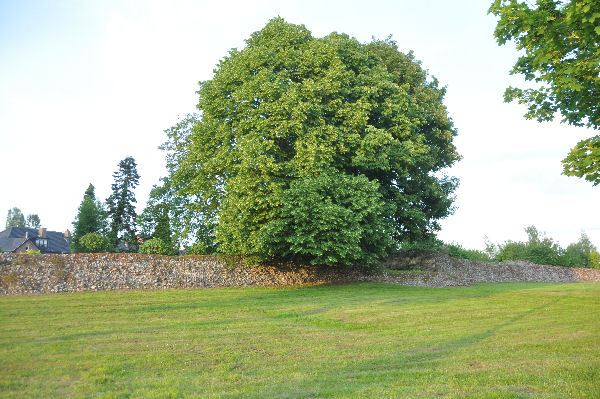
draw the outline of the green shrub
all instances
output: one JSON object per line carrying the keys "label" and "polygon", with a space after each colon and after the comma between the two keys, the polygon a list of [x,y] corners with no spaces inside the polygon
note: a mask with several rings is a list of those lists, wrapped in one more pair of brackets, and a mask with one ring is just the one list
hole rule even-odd
{"label": "green shrub", "polygon": [[411,241],[403,242],[400,246],[401,250],[412,251],[432,251],[443,252],[445,245],[442,241],[434,237],[429,238],[424,240],[416,241]]}
{"label": "green shrub", "polygon": [[446,244],[443,250],[449,255],[453,257],[458,258],[476,261],[491,261],[490,257],[484,252],[479,250],[469,249],[464,248],[458,244],[452,243],[454,244]]}
{"label": "green shrub", "polygon": [[342,174],[325,174],[303,177],[292,182],[289,189],[283,193],[282,205],[273,221],[265,226],[264,236],[272,253],[266,253],[267,257],[277,255],[286,259],[293,259],[316,265],[374,265],[392,249],[390,211],[383,200],[378,183],[363,176],[349,176]]}
{"label": "green shrub", "polygon": [[594,268],[596,269],[600,269],[600,254],[599,252],[594,250],[588,255],[588,267]]}
{"label": "green shrub", "polygon": [[186,248],[186,252],[185,250],[186,255],[205,255],[213,252],[205,242],[199,241]]}
{"label": "green shrub", "polygon": [[510,241],[500,246],[499,252],[496,259],[500,261],[519,260],[528,261],[536,264],[555,265],[562,265],[561,252],[560,248],[556,244],[542,243],[532,243],[514,242]]}
{"label": "green shrub", "polygon": [[596,251],[596,247],[591,242],[585,233],[582,233],[578,241],[569,245],[564,252],[562,262],[564,266],[587,267],[594,267],[591,265],[590,256]]}
{"label": "green shrub", "polygon": [[159,238],[151,238],[143,243],[139,248],[139,253],[148,254],[152,254],[169,255],[173,254],[173,249],[162,240]]}
{"label": "green shrub", "polygon": [[41,251],[38,249],[29,249],[23,252],[26,254],[31,255],[41,255]]}
{"label": "green shrub", "polygon": [[525,229],[529,239],[525,242],[519,242],[509,241],[498,246],[498,251],[496,259],[500,261],[515,260],[523,260],[538,264],[572,267],[592,267],[592,260],[596,249],[584,232],[578,241],[569,245],[566,249],[561,248],[554,240],[541,234],[534,226],[530,226]]}
{"label": "green shrub", "polygon": [[93,253],[104,252],[108,252],[111,247],[109,240],[104,236],[97,233],[87,233],[80,238],[79,241],[81,252]]}
{"label": "green shrub", "polygon": [[441,252],[447,254],[452,257],[476,261],[489,261],[492,259],[485,252],[478,250],[470,249],[466,249],[459,244],[453,243],[447,244],[436,238],[431,238],[426,240],[414,242],[406,242],[401,245],[401,250],[430,251]]}
{"label": "green shrub", "polygon": [[578,241],[569,245],[565,250],[551,238],[547,237],[534,226],[525,227],[528,238],[526,242],[508,241],[502,244],[493,244],[486,238],[485,243],[486,247],[485,251],[467,249],[456,243],[447,244],[434,237],[421,241],[401,243],[401,250],[431,251],[442,252],[452,257],[478,261],[511,261],[520,260],[538,264],[572,267],[591,267],[600,268],[600,255],[585,233],[582,233]]}
{"label": "green shrub", "polygon": [[570,244],[562,254],[560,262],[562,266],[573,267],[587,267],[589,262],[588,259],[588,253],[583,252],[574,244]]}

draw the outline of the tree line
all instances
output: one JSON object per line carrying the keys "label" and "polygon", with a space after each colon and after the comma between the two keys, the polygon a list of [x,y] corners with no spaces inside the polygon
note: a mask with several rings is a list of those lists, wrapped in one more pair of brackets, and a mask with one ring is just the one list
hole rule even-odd
{"label": "tree line", "polygon": [[40,217],[36,214],[30,214],[25,217],[21,210],[17,207],[14,207],[8,210],[6,219],[5,228],[8,229],[12,227],[27,227],[37,229],[41,227],[41,222]]}
{"label": "tree line", "polygon": [[102,252],[111,251],[134,252],[138,250],[141,239],[137,233],[137,216],[135,208],[136,199],[134,191],[138,185],[140,176],[137,171],[137,164],[133,157],[127,157],[119,162],[117,170],[113,174],[112,192],[104,203],[100,202],[95,195],[95,188],[91,183],[85,191],[74,222],[71,246],[72,252]]}
{"label": "tree line", "polygon": [[452,257],[476,261],[492,262],[515,261],[525,261],[537,264],[570,267],[600,268],[600,254],[585,232],[582,232],[578,240],[563,247],[555,240],[544,233],[534,226],[524,228],[528,238],[524,241],[507,240],[501,243],[494,243],[485,238],[485,250],[468,249],[456,243],[445,243],[438,239],[416,242],[405,243],[401,249],[405,251],[434,251],[446,253]]}

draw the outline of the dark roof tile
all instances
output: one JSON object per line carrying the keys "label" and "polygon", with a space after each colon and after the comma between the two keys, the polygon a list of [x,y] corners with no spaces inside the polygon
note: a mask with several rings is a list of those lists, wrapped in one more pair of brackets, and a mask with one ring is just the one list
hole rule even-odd
{"label": "dark roof tile", "polygon": [[[37,245],[42,253],[70,253],[70,246],[68,241],[64,237],[63,232],[50,231],[46,231],[46,237],[48,240],[48,248]],[[24,241],[26,234],[34,243],[39,234],[37,229],[22,227],[13,227],[0,232],[0,239],[21,239],[21,245]],[[11,252],[6,250],[2,249],[3,252]]]}

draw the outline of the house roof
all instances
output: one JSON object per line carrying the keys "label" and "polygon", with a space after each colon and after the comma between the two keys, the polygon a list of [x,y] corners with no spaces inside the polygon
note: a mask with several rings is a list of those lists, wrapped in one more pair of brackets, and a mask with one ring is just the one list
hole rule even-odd
{"label": "house roof", "polygon": [[23,238],[8,238],[0,237],[0,252],[12,252],[15,250],[26,241],[29,239]]}
{"label": "house roof", "polygon": [[[3,245],[14,245],[14,241],[7,241],[13,239],[18,239],[21,241],[17,246],[25,242],[26,236],[34,242],[39,233],[37,229],[22,227],[12,227],[8,229],[0,232],[0,247],[3,252],[9,252],[13,250],[5,250]],[[46,231],[46,237],[48,241],[48,247],[38,246],[41,252],[46,253],[70,253],[70,248],[69,241],[66,240],[62,232],[50,231]]]}

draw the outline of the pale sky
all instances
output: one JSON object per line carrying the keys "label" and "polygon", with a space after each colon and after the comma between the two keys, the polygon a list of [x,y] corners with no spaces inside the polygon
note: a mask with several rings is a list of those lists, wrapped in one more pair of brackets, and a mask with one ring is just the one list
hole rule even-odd
{"label": "pale sky", "polygon": [[576,240],[583,230],[600,247],[600,189],[580,179],[562,176],[560,161],[578,141],[594,134],[592,130],[524,120],[524,106],[502,103],[504,87],[521,81],[507,74],[518,55],[512,47],[498,47],[493,38],[494,18],[486,14],[490,1],[475,0],[315,1],[86,1],[68,0],[40,1],[0,0],[0,158],[4,169],[0,185],[0,222],[3,229],[6,212],[15,205],[26,214],[37,213],[47,229],[62,231],[71,226],[86,186],[92,182],[101,201],[107,198],[118,161],[131,154],[137,161],[141,180],[136,192],[140,212],[151,188],[164,173],[164,156],[157,148],[165,139],[163,131],[174,124],[181,115],[195,110],[197,81],[210,79],[215,66],[231,47],[241,48],[251,33],[262,28],[269,19],[278,15],[293,23],[303,24],[318,37],[334,31],[344,32],[363,42],[392,35],[403,51],[413,50],[419,61],[448,88],[446,104],[460,135],[454,140],[464,159],[447,173],[459,177],[461,184],[456,194],[456,213],[444,221],[440,239],[482,249],[485,234],[494,242],[525,239],[524,227],[533,224],[564,245]]}

